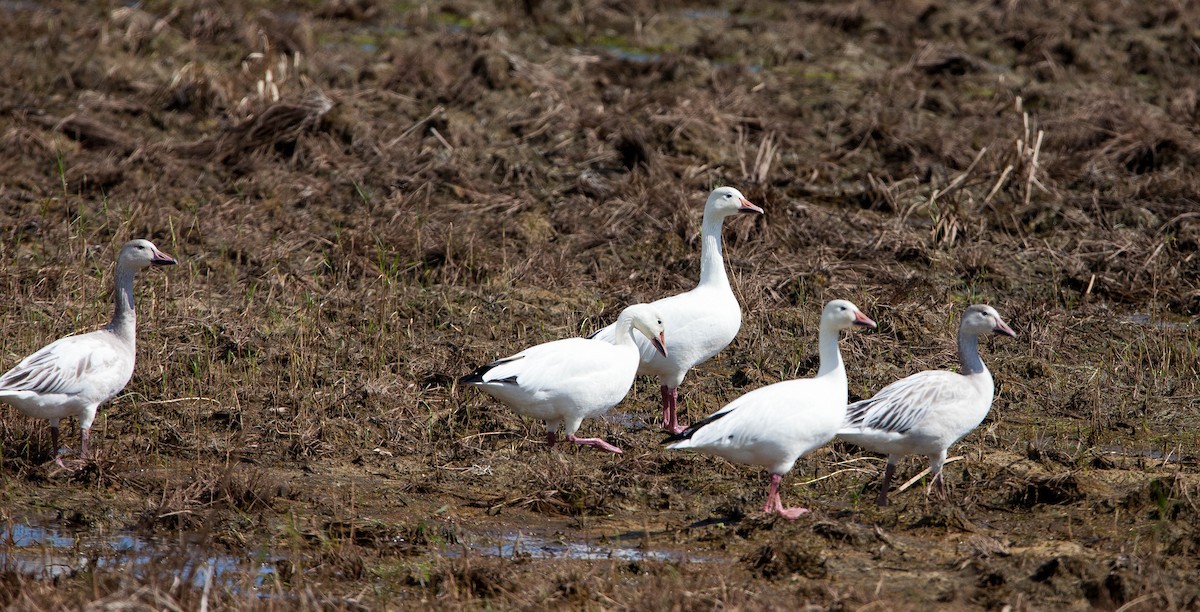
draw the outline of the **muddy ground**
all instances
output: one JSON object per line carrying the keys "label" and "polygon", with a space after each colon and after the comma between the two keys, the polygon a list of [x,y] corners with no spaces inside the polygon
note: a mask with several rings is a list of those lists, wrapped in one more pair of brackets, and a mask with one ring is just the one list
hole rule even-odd
{"label": "muddy ground", "polygon": [[[149,237],[181,263],[138,278],[138,370],[124,393],[104,407],[93,431],[101,457],[76,474],[54,470],[47,425],[2,407],[0,605],[17,609],[67,607],[412,608],[416,607],[709,609],[826,608],[1194,609],[1200,606],[1200,450],[1200,255],[1200,137],[1200,10],[1188,3],[896,1],[692,4],[642,1],[409,2],[35,2],[0,2],[0,274],[4,369],[52,338],[102,324],[110,314],[113,253],[126,238]],[[585,422],[582,433],[606,436],[627,454],[545,447],[540,428],[454,380],[479,364],[542,341],[586,333],[613,319],[623,306],[689,289],[698,278],[699,222],[706,191],[721,183],[739,187],[767,215],[729,220],[725,233],[727,263],[745,314],[741,335],[724,353],[693,371],[680,392],[690,422],[750,389],[816,371],[815,322],[823,300],[848,297],[881,325],[842,340],[853,400],[915,370],[952,367],[956,317],[969,302],[993,303],[1021,336],[983,344],[999,392],[988,421],[951,451],[949,502],[926,497],[919,481],[882,510],[871,504],[883,460],[836,443],[801,462],[785,482],[784,500],[813,509],[794,523],[760,516],[766,474],[715,459],[660,449],[655,382],[643,379],[606,421]],[[902,464],[901,484],[924,468],[915,457]]]}

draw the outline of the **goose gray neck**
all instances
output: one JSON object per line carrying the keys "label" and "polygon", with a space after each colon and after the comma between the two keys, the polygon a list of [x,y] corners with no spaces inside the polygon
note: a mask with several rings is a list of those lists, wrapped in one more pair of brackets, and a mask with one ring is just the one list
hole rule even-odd
{"label": "goose gray neck", "polygon": [[724,218],[706,211],[702,223],[702,241],[700,286],[729,286],[722,249],[722,228]]}
{"label": "goose gray neck", "polygon": [[958,348],[960,361],[961,373],[965,375],[970,375],[982,373],[987,371],[986,367],[982,361],[979,351],[978,345],[979,339],[975,334],[960,331],[958,338]]}
{"label": "goose gray neck", "polygon": [[115,308],[113,318],[107,328],[119,337],[131,345],[135,344],[136,317],[134,308],[133,281],[136,271],[132,268],[118,265],[116,272],[115,295]]}

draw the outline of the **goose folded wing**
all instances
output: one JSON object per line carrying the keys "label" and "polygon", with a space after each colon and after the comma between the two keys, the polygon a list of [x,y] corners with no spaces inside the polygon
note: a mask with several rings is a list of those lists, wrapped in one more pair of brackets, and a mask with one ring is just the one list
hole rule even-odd
{"label": "goose folded wing", "polygon": [[488,365],[479,382],[513,384],[525,389],[558,388],[568,388],[578,383],[581,379],[603,379],[608,369],[616,365],[614,347],[607,345],[609,350],[604,350],[605,345],[582,338],[569,338],[532,347],[511,357],[499,360]]}
{"label": "goose folded wing", "polygon": [[612,323],[605,327],[597,330],[585,337],[588,339],[602,340],[611,343],[615,340],[615,330],[616,324]]}
{"label": "goose folded wing", "polygon": [[97,376],[104,376],[121,358],[121,354],[112,344],[90,335],[66,337],[41,349],[23,360],[0,378],[0,389],[7,392],[26,393],[38,395],[77,395],[85,392],[89,384],[95,381]]}
{"label": "goose folded wing", "polygon": [[852,404],[847,409],[847,422],[842,432],[853,432],[872,431],[904,434],[923,421],[933,408],[963,400],[969,395],[970,389],[964,385],[959,374],[941,371],[930,371],[916,374],[891,384],[872,397]]}

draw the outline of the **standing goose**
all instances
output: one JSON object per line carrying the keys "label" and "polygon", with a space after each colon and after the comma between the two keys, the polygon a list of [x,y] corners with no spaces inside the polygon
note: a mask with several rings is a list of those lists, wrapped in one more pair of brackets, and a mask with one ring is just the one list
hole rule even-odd
{"label": "standing goose", "polygon": [[[149,266],[174,265],[176,260],[160,251],[150,241],[139,239],[126,242],[118,255],[115,276],[115,312],[110,323],[97,331],[61,338],[30,355],[0,378],[0,401],[10,404],[28,416],[48,420],[56,456],[59,448],[59,420],[73,416],[79,417],[82,441],[80,459],[87,460],[90,430],[99,406],[122,390],[131,378],[135,363],[135,319],[133,289],[133,278],[138,271]],[[55,459],[62,466],[61,456]]]}
{"label": "standing goose", "polygon": [[600,438],[578,438],[574,435],[584,418],[600,416],[623,399],[631,387],[638,367],[639,350],[634,338],[634,330],[643,334],[657,351],[666,355],[664,326],[662,319],[651,305],[640,304],[626,308],[618,318],[613,339],[569,338],[536,345],[517,354],[480,367],[470,374],[459,379],[459,383],[473,385],[507,405],[520,415],[545,421],[547,426],[547,442],[553,446],[557,430],[563,430],[568,442],[594,447],[619,454],[623,451]]}
{"label": "standing goose", "polygon": [[790,471],[798,459],[832,440],[844,422],[848,394],[845,370],[838,346],[839,332],[857,325],[874,328],[876,324],[849,301],[833,300],[824,305],[819,328],[820,369],[814,378],[784,381],[749,392],[681,433],[669,437],[664,441],[672,449],[692,449],[722,457],[735,462],[765,467],[771,472],[767,500],[761,511],[794,519],[808,511],[804,507],[784,508],[779,493],[783,475]]}
{"label": "standing goose", "polygon": [[993,378],[980,357],[978,342],[980,336],[994,333],[1014,338],[1018,335],[1007,325],[992,306],[977,304],[965,309],[957,336],[961,373],[933,370],[920,372],[888,385],[871,398],[848,406],[845,426],[838,433],[838,437],[868,450],[889,455],[877,499],[878,506],[886,506],[890,482],[899,460],[910,453],[928,456],[933,482],[939,492],[943,489],[942,469],[949,447],[976,428],[988,414],[994,395]]}
{"label": "standing goose", "polygon": [[[672,433],[679,433],[685,428],[678,423],[677,408],[678,388],[691,368],[707,360],[726,347],[737,335],[741,322],[741,309],[729,283],[722,253],[722,228],[725,218],[742,213],[763,214],[763,209],[751,203],[734,187],[719,187],[709,194],[704,211],[701,234],[702,239],[700,277],[699,285],[688,292],[661,299],[652,303],[672,332],[669,354],[656,352],[648,342],[638,338],[641,359],[637,375],[655,375],[660,381],[663,415],[663,428]],[[597,331],[592,337],[611,340],[616,332],[615,324]]]}

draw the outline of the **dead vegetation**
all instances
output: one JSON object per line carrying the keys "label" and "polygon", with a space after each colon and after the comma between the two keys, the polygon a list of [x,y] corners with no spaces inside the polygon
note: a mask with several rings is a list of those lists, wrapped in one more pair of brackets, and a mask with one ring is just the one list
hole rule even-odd
{"label": "dead vegetation", "polygon": [[[112,245],[146,236],[181,258],[179,267],[138,285],[139,362],[133,383],[96,421],[101,459],[75,480],[53,473],[46,426],[0,407],[0,519],[179,542],[134,560],[142,574],[99,563],[53,580],[35,578],[0,560],[0,606],[22,608],[80,607],[358,609],[362,607],[637,608],[919,607],[1196,607],[1197,422],[1200,202],[1196,31],[1200,10],[1172,1],[1134,10],[1109,2],[746,3],[705,9],[678,2],[519,3],[509,8],[470,1],[411,6],[351,0],[328,3],[0,3],[0,38],[8,54],[0,96],[0,243],[5,365],[58,336],[94,326],[108,315]],[[453,384],[470,366],[544,340],[594,331],[628,304],[687,289],[696,281],[700,202],[716,184],[734,184],[768,214],[727,224],[724,253],[746,317],[736,344],[690,376],[680,408],[694,421],[748,389],[813,371],[817,305],[836,296],[855,300],[881,327],[842,342],[855,400],[908,373],[953,364],[952,328],[966,303],[992,302],[1022,337],[983,346],[999,390],[990,419],[954,451],[948,504],[927,498],[919,478],[884,511],[868,504],[882,464],[837,444],[797,467],[786,495],[815,510],[813,519],[787,524],[757,518],[763,475],[710,458],[661,451],[651,417],[658,390],[640,380],[614,420],[584,423],[629,451],[620,459],[543,446],[540,428]],[[625,543],[678,556],[583,560],[494,555],[474,541],[533,527],[556,541]],[[269,576],[249,560],[209,584],[194,561],[214,552],[267,561]],[[909,480],[925,466],[911,458],[899,474]]]}

